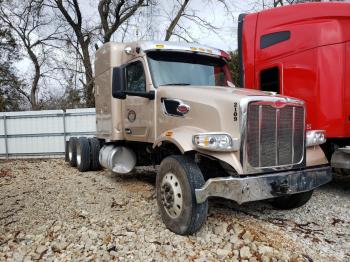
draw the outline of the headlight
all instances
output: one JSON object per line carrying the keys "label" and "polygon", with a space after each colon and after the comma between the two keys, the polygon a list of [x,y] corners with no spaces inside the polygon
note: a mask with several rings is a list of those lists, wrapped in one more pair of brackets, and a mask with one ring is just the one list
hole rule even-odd
{"label": "headlight", "polygon": [[307,147],[314,146],[322,144],[326,142],[325,133],[325,131],[323,130],[311,130],[306,132],[306,145]]}
{"label": "headlight", "polygon": [[229,134],[223,133],[201,133],[193,136],[193,140],[192,141],[194,145],[198,148],[216,151],[235,151],[239,149],[239,140],[236,138],[233,139]]}

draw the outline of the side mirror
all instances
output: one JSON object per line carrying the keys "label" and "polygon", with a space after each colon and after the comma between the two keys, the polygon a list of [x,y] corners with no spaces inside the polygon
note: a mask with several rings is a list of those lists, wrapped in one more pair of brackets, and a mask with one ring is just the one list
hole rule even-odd
{"label": "side mirror", "polygon": [[125,82],[124,67],[120,66],[121,67],[117,67],[113,68],[112,85],[112,96],[115,98],[120,99],[124,99],[126,98],[125,87]]}

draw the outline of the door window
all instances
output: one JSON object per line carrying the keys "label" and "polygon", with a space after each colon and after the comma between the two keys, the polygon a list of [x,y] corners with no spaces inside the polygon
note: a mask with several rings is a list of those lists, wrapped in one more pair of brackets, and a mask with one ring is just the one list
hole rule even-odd
{"label": "door window", "polygon": [[279,75],[280,75],[278,67],[274,67],[260,71],[260,89],[263,91],[270,91],[278,93],[280,93],[280,79]]}
{"label": "door window", "polygon": [[137,61],[127,65],[126,70],[126,91],[133,92],[145,92],[146,90],[146,84],[144,71],[142,62],[141,61]]}

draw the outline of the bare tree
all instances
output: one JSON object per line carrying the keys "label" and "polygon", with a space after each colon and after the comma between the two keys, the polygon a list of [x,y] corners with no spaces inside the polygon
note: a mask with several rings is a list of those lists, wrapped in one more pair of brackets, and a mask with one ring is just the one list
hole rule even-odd
{"label": "bare tree", "polygon": [[[210,20],[200,15],[200,10],[195,9],[190,7],[190,0],[176,0],[173,6],[172,12],[168,15],[170,19],[170,22],[165,32],[165,36],[164,40],[167,41],[173,36],[176,36],[181,39],[188,42],[197,42],[192,36],[191,32],[188,27],[188,24],[196,25],[199,29],[208,31],[213,33],[218,34],[219,27],[215,26]],[[225,0],[208,0],[203,2],[203,6],[214,5],[219,4],[224,6],[224,8],[227,12],[228,16],[233,17],[231,13],[232,13],[228,5]],[[185,25],[187,22],[187,26]]]}
{"label": "bare tree", "polygon": [[[273,6],[276,7],[280,6],[296,4],[300,3],[313,2],[320,2],[323,0],[288,0],[282,1],[284,0],[274,0],[273,2]],[[343,1],[341,0],[335,0],[338,1]]]}
{"label": "bare tree", "polygon": [[[77,48],[77,52],[79,53],[83,63],[85,71],[85,81],[80,79],[84,87],[84,97],[86,101],[87,106],[94,107],[94,96],[93,92],[94,82],[92,66],[90,54],[90,47],[92,35],[92,31],[86,30],[86,28],[83,28],[83,19],[81,11],[78,0],[54,0],[54,7],[58,9],[66,21],[73,31],[80,48],[81,49]],[[66,35],[69,42],[75,47],[73,39]]]}
{"label": "bare tree", "polygon": [[48,50],[51,41],[55,40],[58,33],[58,29],[56,29],[52,32],[46,32],[50,30],[41,30],[51,22],[44,13],[43,0],[31,0],[23,2],[21,1],[11,1],[5,0],[0,6],[0,18],[4,25],[12,31],[21,42],[29,58],[34,66],[34,75],[31,84],[30,92],[28,93],[22,89],[17,90],[28,99],[33,110],[37,109],[37,99],[39,87],[39,82],[42,75],[41,70],[46,61]]}
{"label": "bare tree", "polygon": [[117,31],[120,26],[124,23],[144,4],[145,0],[128,0],[130,1],[122,0],[117,1],[107,0],[100,0],[98,6],[98,10],[100,17],[101,22],[101,26],[103,30],[103,42],[105,43],[109,42],[113,34]]}
{"label": "bare tree", "polygon": [[19,60],[19,47],[15,38],[13,37],[12,32],[5,27],[3,27],[3,24],[0,20],[0,111],[16,111],[21,109],[25,103],[23,97],[20,92],[18,92],[22,85],[21,81],[16,74],[16,70],[13,66],[13,63]]}
{"label": "bare tree", "polygon": [[174,30],[180,19],[184,14],[184,12],[189,2],[189,0],[184,0],[180,5],[180,7],[177,12],[175,16],[171,22],[166,30],[166,35],[164,40],[167,41],[169,40],[174,33]]}
{"label": "bare tree", "polygon": [[[75,49],[83,63],[84,68],[85,80],[79,79],[83,85],[84,97],[86,101],[86,105],[90,107],[94,107],[94,95],[93,93],[94,81],[91,58],[91,48],[93,45],[97,49],[97,45],[94,41],[97,31],[101,31],[100,35],[103,43],[109,42],[113,34],[142,6],[145,0],[100,0],[98,6],[98,10],[100,17],[100,23],[92,26],[89,29],[84,22],[84,20],[78,0],[49,0],[54,4],[50,6],[59,10],[62,16],[73,32],[74,36],[67,34],[65,36],[66,41]],[[76,41],[78,45],[75,44]]]}

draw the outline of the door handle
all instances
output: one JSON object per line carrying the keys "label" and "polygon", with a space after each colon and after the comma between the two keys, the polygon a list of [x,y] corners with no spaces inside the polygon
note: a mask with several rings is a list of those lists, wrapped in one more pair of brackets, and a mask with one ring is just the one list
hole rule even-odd
{"label": "door handle", "polygon": [[130,128],[126,128],[124,129],[126,134],[131,134],[132,132]]}

